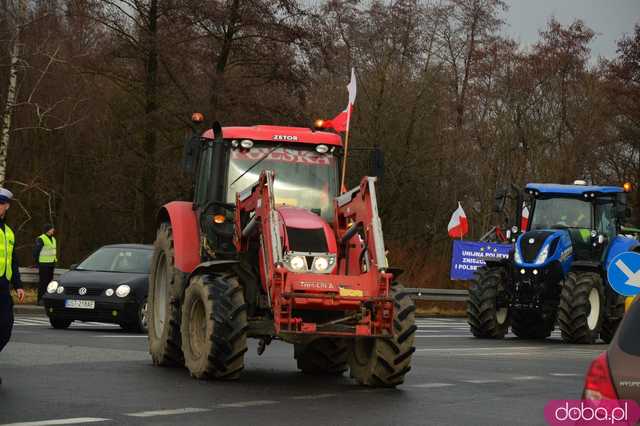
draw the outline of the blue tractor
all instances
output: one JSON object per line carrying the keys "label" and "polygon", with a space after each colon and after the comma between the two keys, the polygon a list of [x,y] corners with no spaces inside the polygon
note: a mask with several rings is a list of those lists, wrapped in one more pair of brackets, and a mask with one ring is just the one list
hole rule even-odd
{"label": "blue tractor", "polygon": [[[572,185],[530,183],[516,198],[516,223],[525,229],[515,226],[506,233],[514,247],[508,259],[487,261],[485,266],[479,269],[470,288],[467,310],[471,332],[478,338],[503,338],[510,327],[517,337],[529,339],[547,338],[558,324],[564,342],[593,344],[599,337],[607,343],[611,340],[624,313],[624,298],[616,293],[607,282],[606,269],[617,254],[627,251],[640,251],[640,243],[633,237],[624,234],[623,221],[631,215],[626,196],[631,186],[589,186],[583,181],[577,181]],[[524,203],[530,212],[527,222],[521,220],[521,207]],[[505,193],[496,197],[499,205],[502,196],[503,209]]]}

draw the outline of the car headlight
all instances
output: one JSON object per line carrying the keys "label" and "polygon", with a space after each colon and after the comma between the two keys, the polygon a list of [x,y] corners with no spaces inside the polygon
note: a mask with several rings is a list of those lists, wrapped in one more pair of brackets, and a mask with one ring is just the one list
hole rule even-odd
{"label": "car headlight", "polygon": [[62,294],[64,291],[64,287],[62,286],[58,286],[56,290],[57,295],[58,294]]}
{"label": "car headlight", "polygon": [[119,286],[118,286],[115,292],[118,297],[123,298],[129,295],[131,289],[130,288],[128,285],[121,285]]}
{"label": "car headlight", "polygon": [[319,273],[326,273],[330,271],[334,265],[336,259],[332,256],[316,256],[313,262],[313,271]]}
{"label": "car headlight", "polygon": [[536,258],[535,263],[539,265],[544,263],[547,259],[549,250],[549,245],[545,245],[545,246]]}
{"label": "car headlight", "polygon": [[114,290],[110,288],[106,290],[105,293],[106,296],[112,296],[114,294]]}
{"label": "car headlight", "polygon": [[55,293],[59,285],[60,284],[56,281],[51,281],[47,286],[47,293],[53,294],[54,293]]}
{"label": "car headlight", "polygon": [[306,262],[303,256],[299,256],[297,255],[290,257],[287,261],[287,262],[290,268],[294,271],[299,271],[306,270],[307,267]]}

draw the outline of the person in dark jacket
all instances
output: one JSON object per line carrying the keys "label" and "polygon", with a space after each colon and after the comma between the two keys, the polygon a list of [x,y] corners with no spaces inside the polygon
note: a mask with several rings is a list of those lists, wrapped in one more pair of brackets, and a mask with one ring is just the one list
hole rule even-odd
{"label": "person in dark jacket", "polygon": [[[10,292],[11,285],[17,292],[19,303],[24,302],[24,292],[22,287],[17,259],[14,252],[15,242],[15,237],[13,231],[5,222],[6,213],[9,208],[13,194],[6,189],[0,187],[0,353],[10,339],[14,321],[13,310],[13,304]],[[0,377],[0,384],[3,382]]]}
{"label": "person in dark jacket", "polygon": [[55,267],[57,260],[57,243],[54,236],[55,232],[55,227],[51,224],[46,224],[43,229],[43,234],[37,237],[33,255],[34,259],[39,270],[38,304],[42,304],[41,300],[45,293],[48,285],[53,279]]}

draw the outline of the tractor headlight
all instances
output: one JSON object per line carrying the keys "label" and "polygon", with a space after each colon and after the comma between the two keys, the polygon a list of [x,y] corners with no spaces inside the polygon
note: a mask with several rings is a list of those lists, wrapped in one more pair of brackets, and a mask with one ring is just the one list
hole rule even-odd
{"label": "tractor headlight", "polygon": [[289,258],[286,261],[291,270],[297,272],[301,271],[306,270],[307,267],[305,258],[302,256],[297,255]]}
{"label": "tractor headlight", "polygon": [[335,258],[332,256],[316,256],[313,262],[313,272],[320,273],[326,273],[330,272],[333,267],[335,263]]}
{"label": "tractor headlight", "polygon": [[54,293],[55,293],[59,285],[60,284],[56,281],[51,281],[47,286],[47,293],[53,294]]}
{"label": "tractor headlight", "polygon": [[130,287],[127,285],[121,285],[117,287],[115,292],[118,297],[123,298],[129,295],[130,291]]}
{"label": "tractor headlight", "polygon": [[539,265],[544,263],[547,259],[549,251],[549,245],[545,245],[541,252],[538,255],[534,263]]}
{"label": "tractor headlight", "polygon": [[514,253],[514,259],[516,263],[521,264],[523,263],[519,248],[517,246]]}

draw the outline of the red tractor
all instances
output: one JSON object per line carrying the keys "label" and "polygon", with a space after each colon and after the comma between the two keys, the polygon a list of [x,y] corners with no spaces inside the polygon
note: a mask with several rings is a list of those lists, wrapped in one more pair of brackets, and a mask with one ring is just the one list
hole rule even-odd
{"label": "red tractor", "polygon": [[201,136],[194,136],[186,146],[185,167],[195,175],[194,202],[170,202],[160,209],[151,270],[148,301],[149,337],[150,352],[155,365],[185,365],[194,378],[237,379],[243,369],[248,336],[260,339],[258,354],[275,338],[293,344],[298,369],[310,373],[342,374],[346,369],[361,384],[372,386],[395,386],[404,382],[414,350],[414,303],[394,279],[394,270],[388,266],[375,194],[375,178],[364,177],[358,187],[341,194],[339,173],[344,151],[341,137],[334,133],[294,127],[262,126],[221,128],[217,123]]}

